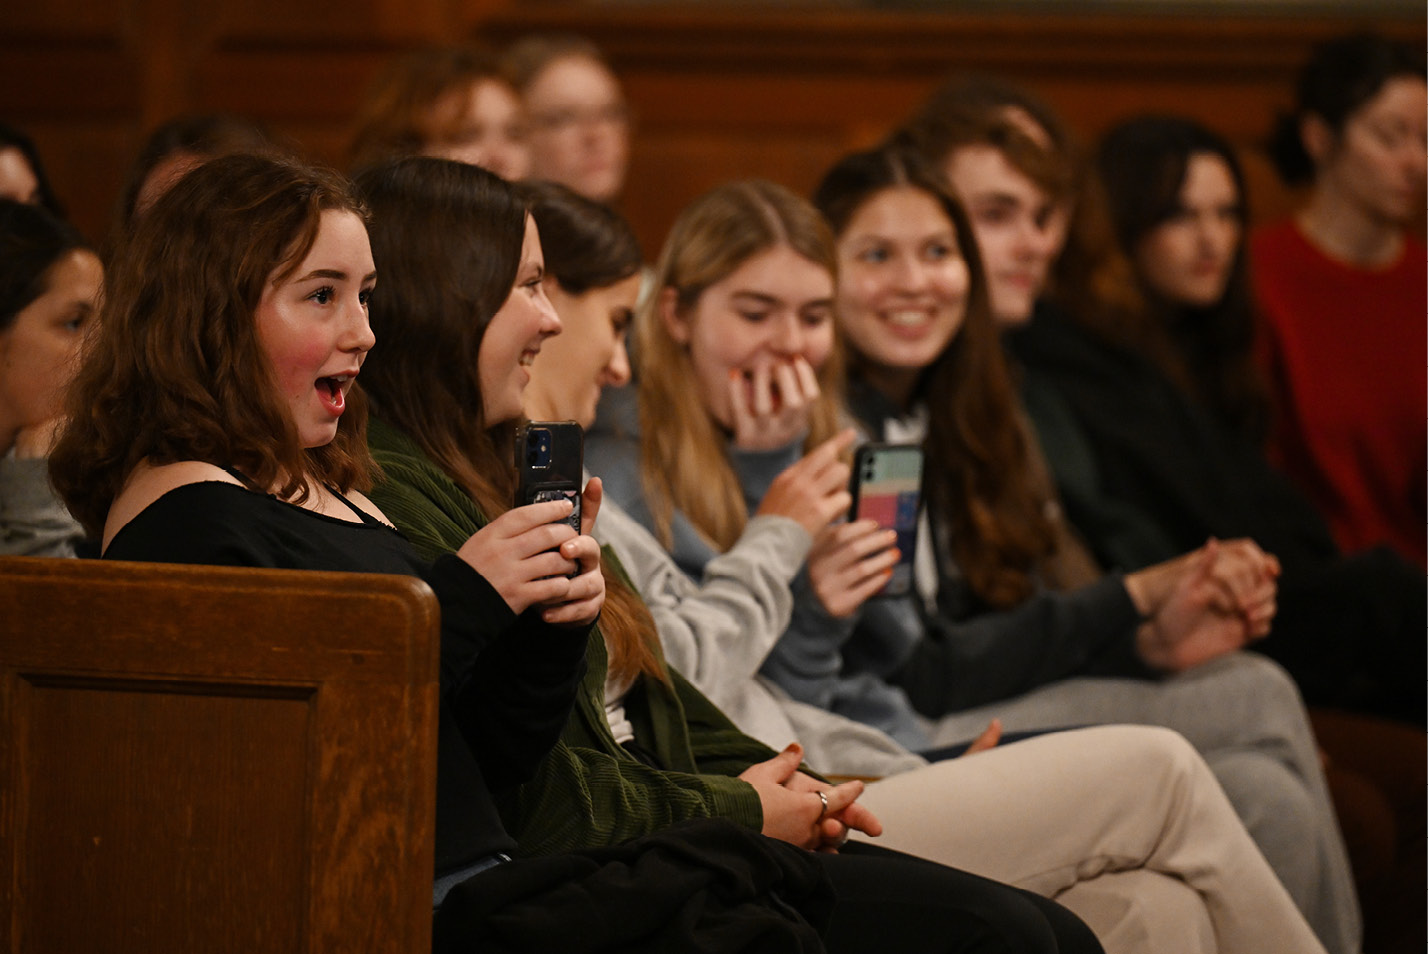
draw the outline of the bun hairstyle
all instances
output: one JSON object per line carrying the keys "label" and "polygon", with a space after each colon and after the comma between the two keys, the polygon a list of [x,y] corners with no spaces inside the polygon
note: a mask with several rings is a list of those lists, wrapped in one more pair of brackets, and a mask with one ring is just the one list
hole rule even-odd
{"label": "bun hairstyle", "polygon": [[1316,169],[1303,143],[1300,126],[1304,117],[1312,115],[1322,119],[1335,134],[1341,133],[1347,120],[1377,94],[1388,81],[1401,76],[1424,78],[1425,60],[1423,51],[1373,33],[1363,32],[1331,39],[1317,45],[1298,76],[1294,111],[1280,115],[1276,121],[1268,145],[1269,154],[1281,178],[1290,186],[1312,182]]}

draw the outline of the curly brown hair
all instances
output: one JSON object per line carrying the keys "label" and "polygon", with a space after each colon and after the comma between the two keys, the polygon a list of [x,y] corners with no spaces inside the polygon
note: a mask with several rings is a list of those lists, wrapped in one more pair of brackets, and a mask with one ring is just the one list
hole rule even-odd
{"label": "curly brown hair", "polygon": [[49,461],[53,483],[70,510],[91,534],[101,534],[108,510],[131,472],[144,460],[156,465],[191,460],[238,469],[254,486],[301,503],[314,482],[342,491],[368,488],[372,465],[365,443],[366,405],[359,388],[354,385],[332,443],[305,450],[258,337],[254,315],[266,285],[284,278],[299,265],[315,241],[324,211],[344,211],[365,217],[365,210],[339,175],[280,158],[234,154],[207,162],[184,177],[142,217],[109,269],[100,317],[68,396],[66,422]]}

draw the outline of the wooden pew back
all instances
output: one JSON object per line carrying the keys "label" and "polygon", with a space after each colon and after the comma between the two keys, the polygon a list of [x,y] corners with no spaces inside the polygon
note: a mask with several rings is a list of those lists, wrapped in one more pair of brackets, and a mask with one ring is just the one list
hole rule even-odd
{"label": "wooden pew back", "polygon": [[7,951],[41,954],[82,951],[364,952],[429,950],[436,749],[438,608],[431,590],[416,578],[91,561],[0,558],[0,913],[0,935]]}

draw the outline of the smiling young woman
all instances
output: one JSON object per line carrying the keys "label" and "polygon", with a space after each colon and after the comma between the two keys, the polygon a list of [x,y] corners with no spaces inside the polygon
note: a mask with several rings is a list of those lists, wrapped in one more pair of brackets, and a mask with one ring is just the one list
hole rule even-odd
{"label": "smiling young woman", "polygon": [[[738,468],[757,468],[766,484],[788,463],[837,434],[842,361],[832,320],[833,260],[825,224],[802,200],[769,182],[747,181],[720,186],[684,211],[672,230],[656,269],[655,287],[635,328],[640,365],[638,394],[610,393],[599,433],[591,434],[587,454],[607,480],[633,482],[629,499],[645,499],[656,534],[668,548],[676,536],[727,548],[742,533],[748,514]],[[634,470],[618,445],[605,454],[604,435],[640,433],[642,463]]]}
{"label": "smiling young woman", "polygon": [[[884,830],[878,841],[927,859],[960,867],[1051,895],[1087,918],[1114,951],[1193,946],[1196,932],[1216,933],[1222,950],[1296,946],[1308,931],[1266,867],[1254,874],[1229,858],[1254,851],[1227,801],[1201,798],[1199,789],[1219,789],[1206,767],[1174,733],[1135,726],[1053,734],[960,759],[927,763],[872,727],[795,700],[759,671],[787,625],[793,600],[789,586],[813,539],[848,503],[848,468],[837,460],[837,441],[821,445],[777,478],[811,498],[802,507],[770,508],[769,500],[787,494],[770,489],[733,546],[709,559],[697,576],[688,578],[644,527],[604,500],[599,537],[613,548],[652,611],[666,656],[740,727],[773,747],[801,742],[807,762],[823,771],[884,776],[869,785],[860,800],[874,802]],[[975,249],[952,224],[955,207],[930,180],[903,177],[865,202],[853,195],[852,225],[838,248],[842,266],[838,308],[863,312],[850,320],[865,327],[869,356],[854,363],[859,374],[874,366],[895,384],[906,371],[917,379],[964,322],[969,297],[984,340],[997,353],[980,277],[974,277]],[[543,350],[534,367],[541,414],[585,422],[588,391],[623,385],[624,373],[609,375],[610,358],[623,373],[623,355],[611,345],[614,314],[571,322]],[[619,223],[567,193],[547,191],[532,213],[566,242],[601,248]],[[548,267],[590,293],[596,273],[611,283],[638,265],[637,254],[609,270],[588,268],[591,256],[546,250]],[[1107,851],[1103,837],[1117,843],[1117,855],[1138,860],[1103,877],[1082,861]],[[1191,872],[1181,867],[1180,833],[1218,859]],[[748,275],[737,285],[759,300],[780,301],[774,281]],[[724,348],[762,341],[766,329],[732,324]],[[1047,774],[1060,778],[1062,796],[1076,787],[1083,795],[1047,798],[1037,780]],[[837,656],[838,625],[821,615],[818,637]],[[1190,822],[1170,803],[1146,793],[1179,790],[1173,805],[1199,804]],[[618,442],[600,426],[601,462]],[[1131,776],[1143,778],[1146,789],[1106,782]],[[894,342],[876,331],[885,322],[902,332]],[[1258,910],[1254,929],[1231,911]],[[853,697],[856,679],[832,691]],[[625,442],[627,461],[639,462],[638,449]],[[1105,822],[1092,822],[1087,805],[1104,812]],[[744,231],[732,227],[722,231],[726,242]],[[1152,781],[1140,773],[1169,769]],[[1077,818],[1057,817],[1074,804]]]}

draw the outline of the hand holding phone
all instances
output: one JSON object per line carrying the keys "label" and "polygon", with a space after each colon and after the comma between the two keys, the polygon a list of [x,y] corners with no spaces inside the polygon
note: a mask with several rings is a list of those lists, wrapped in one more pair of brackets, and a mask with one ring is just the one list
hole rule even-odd
{"label": "hand holding phone", "polygon": [[[507,511],[473,534],[455,554],[478,572],[496,591],[514,613],[519,614],[533,606],[570,600],[574,582],[565,576],[572,562],[598,565],[598,549],[592,540],[575,536],[565,521],[570,506],[562,502],[546,502]],[[593,555],[581,551],[594,550]]]}
{"label": "hand holding phone", "polygon": [[515,503],[517,507],[553,500],[568,500],[574,505],[566,521],[578,535],[581,531],[581,488],[583,481],[583,431],[578,423],[571,421],[555,422],[528,422],[517,431],[515,453],[519,477]]}
{"label": "hand holding phone", "polygon": [[895,533],[899,557],[886,584],[877,595],[903,595],[911,590],[924,454],[920,446],[907,444],[868,443],[859,447],[855,455],[851,485],[853,501],[849,516],[852,521],[872,519],[881,527]]}

